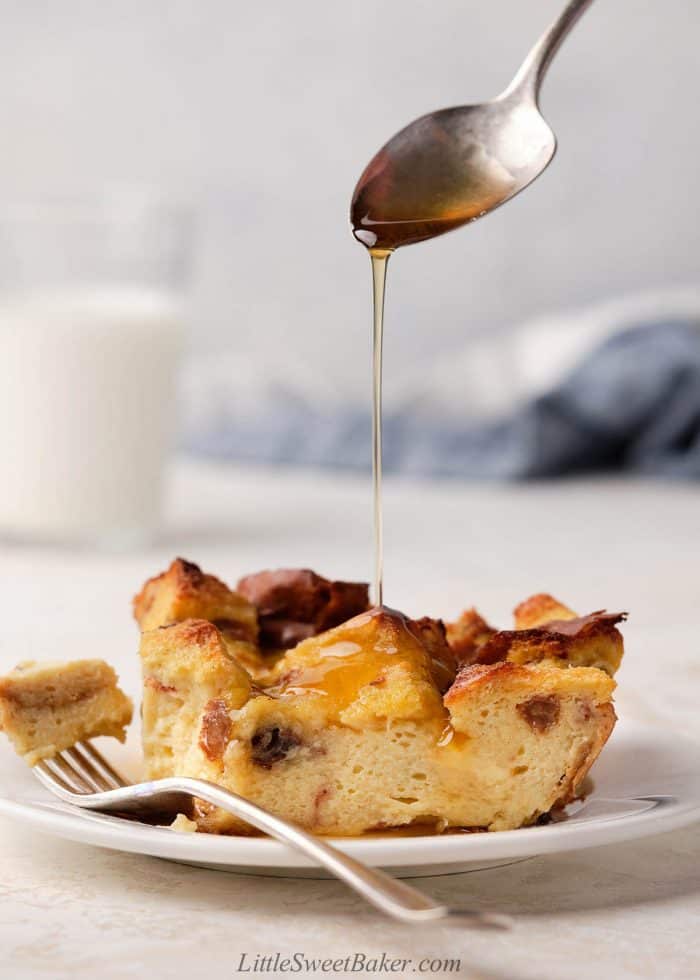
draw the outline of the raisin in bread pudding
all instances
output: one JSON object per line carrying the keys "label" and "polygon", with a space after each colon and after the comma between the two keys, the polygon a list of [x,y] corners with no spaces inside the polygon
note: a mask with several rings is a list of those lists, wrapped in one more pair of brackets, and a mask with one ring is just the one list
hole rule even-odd
{"label": "raisin in bread pudding", "polygon": [[42,759],[50,757],[82,740],[108,734],[124,741],[126,728],[132,717],[132,702],[118,687],[115,671],[102,660],[87,659],[66,663],[25,661],[0,680],[0,727],[30,766]]}
{"label": "raisin in bread pudding", "polygon": [[[535,597],[517,608],[515,630],[497,632],[472,610],[446,629],[439,620],[413,620],[391,609],[363,609],[346,621],[328,625],[354,604],[367,605],[366,591],[320,587],[312,573],[265,573],[240,581],[237,593],[218,593],[211,605],[207,577],[172,568],[146,585],[136,600],[136,613],[143,630],[140,648],[144,679],[143,740],[147,776],[183,775],[209,779],[317,833],[347,835],[411,824],[501,830],[524,826],[572,800],[615,725],[612,674],[619,663],[623,645],[615,624],[623,617],[599,613],[581,618],[546,595]],[[274,622],[267,642],[276,652],[272,656],[252,641],[228,638],[220,620],[236,622],[237,609],[244,609],[246,622]],[[195,803],[193,815],[200,830],[223,833],[250,833],[250,827],[205,803]],[[300,633],[304,638],[281,655],[278,651]],[[284,622],[294,624],[293,635],[278,627]],[[255,651],[255,668],[250,670],[249,647]]]}

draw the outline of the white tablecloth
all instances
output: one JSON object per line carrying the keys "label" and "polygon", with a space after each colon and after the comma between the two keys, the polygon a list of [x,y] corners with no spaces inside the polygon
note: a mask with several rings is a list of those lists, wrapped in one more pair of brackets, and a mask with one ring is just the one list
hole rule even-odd
{"label": "white tablecloth", "polygon": [[[16,978],[256,976],[241,970],[241,955],[286,953],[341,958],[356,952],[397,957],[461,959],[456,976],[541,979],[700,977],[700,825],[638,842],[531,860],[501,869],[422,880],[420,886],[450,903],[476,904],[516,915],[518,927],[511,934],[479,933],[439,924],[408,928],[386,921],[334,881],[240,877],[40,837],[3,818],[0,822],[0,976]],[[471,603],[504,626],[515,603],[534,591],[549,590],[583,613],[601,607],[629,610],[626,661],[619,675],[618,714],[700,737],[700,640],[700,486],[566,480],[539,486],[499,487],[390,482],[386,495],[386,600],[410,613],[450,616]],[[367,579],[372,567],[369,483],[366,479],[259,469],[221,468],[189,463],[175,466],[165,528],[154,547],[116,555],[5,545],[0,550],[2,617],[0,668],[26,658],[101,656],[116,666],[128,691],[138,699],[137,639],[128,601],[142,581],[178,553],[229,580],[264,567],[306,565],[330,576]]]}

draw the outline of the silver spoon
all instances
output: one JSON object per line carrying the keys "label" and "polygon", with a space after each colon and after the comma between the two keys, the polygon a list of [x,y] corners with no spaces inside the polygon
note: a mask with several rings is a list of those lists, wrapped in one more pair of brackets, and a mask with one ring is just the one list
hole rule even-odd
{"label": "silver spoon", "polygon": [[560,44],[593,0],[571,0],[555,23],[539,39],[504,92],[491,101],[477,105],[443,109],[418,118],[394,136],[368,164],[355,189],[351,209],[351,220],[355,237],[370,249],[389,249],[429,239],[484,215],[525,189],[548,166],[556,150],[556,137],[538,110],[538,98],[542,80]]}

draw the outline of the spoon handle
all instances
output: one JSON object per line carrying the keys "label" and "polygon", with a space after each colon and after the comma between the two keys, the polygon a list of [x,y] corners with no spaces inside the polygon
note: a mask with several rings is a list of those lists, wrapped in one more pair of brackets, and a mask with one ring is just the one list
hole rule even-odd
{"label": "spoon handle", "polygon": [[558,18],[540,38],[528,54],[514,78],[501,97],[506,97],[517,91],[522,96],[530,98],[533,102],[537,102],[542,82],[552,60],[564,39],[594,0],[570,0]]}

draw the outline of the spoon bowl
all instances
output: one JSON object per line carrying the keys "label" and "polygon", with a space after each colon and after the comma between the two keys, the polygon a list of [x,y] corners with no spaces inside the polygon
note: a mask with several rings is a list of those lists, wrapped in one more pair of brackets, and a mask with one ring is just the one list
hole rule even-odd
{"label": "spoon bowl", "polygon": [[389,250],[435,237],[487,214],[525,188],[548,166],[556,150],[556,137],[538,109],[539,90],[545,72],[560,43],[593,0],[572,0],[558,19],[535,45],[509,87],[500,96],[483,104],[442,109],[418,118],[392,137],[367,165],[356,187],[351,206],[351,220],[355,237],[370,249]]}

